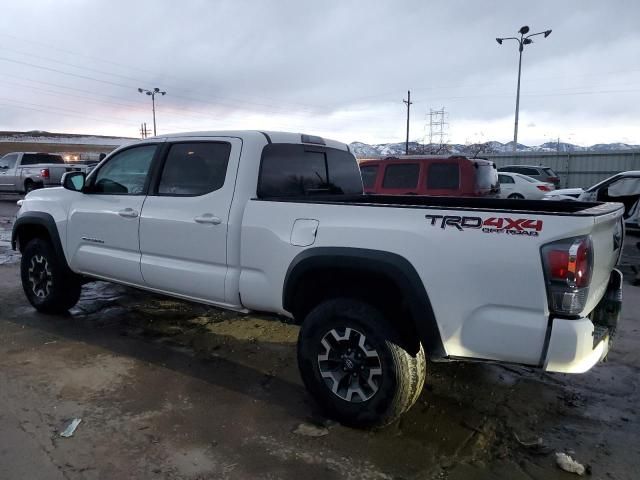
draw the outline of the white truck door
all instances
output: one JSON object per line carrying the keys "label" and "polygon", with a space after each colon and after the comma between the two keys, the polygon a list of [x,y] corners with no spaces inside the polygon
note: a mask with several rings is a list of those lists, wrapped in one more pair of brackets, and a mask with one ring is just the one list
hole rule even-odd
{"label": "white truck door", "polygon": [[67,250],[71,268],[78,272],[135,285],[144,285],[140,270],[139,221],[149,182],[152,163],[161,142],[130,147],[115,154],[91,176],[84,193],[78,193],[70,208],[67,229]]}
{"label": "white truck door", "polygon": [[18,158],[19,154],[14,153],[12,154],[8,154],[1,158],[0,159],[0,191],[15,191],[15,171]]}
{"label": "white truck door", "polygon": [[225,305],[225,279],[227,272],[227,240],[228,220],[235,184],[242,143],[241,139],[228,137],[195,137],[187,139],[169,139],[165,156],[158,169],[158,177],[151,187],[143,208],[140,223],[141,270],[147,287],[209,303]]}

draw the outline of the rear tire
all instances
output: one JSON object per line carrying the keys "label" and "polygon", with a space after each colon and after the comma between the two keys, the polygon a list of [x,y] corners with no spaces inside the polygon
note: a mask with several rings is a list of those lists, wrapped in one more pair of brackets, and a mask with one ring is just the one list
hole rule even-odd
{"label": "rear tire", "polygon": [[79,277],[69,270],[63,260],[57,257],[51,243],[43,239],[37,238],[30,241],[22,252],[21,267],[21,276],[23,289],[27,298],[33,307],[40,312],[50,314],[56,314],[66,312],[77,303],[81,292],[81,283]]}
{"label": "rear tire", "polygon": [[524,196],[520,194],[515,193],[508,196],[508,199],[512,199],[521,200],[525,198]]}
{"label": "rear tire", "polygon": [[327,415],[346,425],[361,428],[386,426],[396,420],[414,404],[422,391],[426,375],[426,361],[423,346],[414,357],[401,347],[397,334],[378,309],[360,300],[342,298],[328,300],[315,307],[307,316],[301,328],[298,341],[298,362],[302,379],[306,387]]}
{"label": "rear tire", "polygon": [[24,186],[25,190],[25,194],[27,194],[37,189],[42,188],[42,185],[36,183],[31,180],[27,180]]}

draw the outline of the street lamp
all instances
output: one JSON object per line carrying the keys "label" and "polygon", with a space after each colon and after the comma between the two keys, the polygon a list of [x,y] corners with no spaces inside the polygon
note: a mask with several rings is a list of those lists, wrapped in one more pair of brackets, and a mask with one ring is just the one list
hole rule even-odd
{"label": "street lamp", "polygon": [[497,44],[502,45],[504,40],[514,40],[518,42],[519,54],[518,79],[517,84],[517,91],[515,115],[514,138],[513,150],[515,154],[517,150],[518,125],[519,111],[520,88],[522,53],[525,45],[533,44],[531,37],[538,35],[544,35],[545,39],[552,33],[551,29],[528,35],[527,35],[530,30],[528,26],[524,26],[517,32],[520,34],[520,38],[514,37],[496,38]]}
{"label": "street lamp", "polygon": [[157,87],[152,90],[142,89],[144,88],[138,88],[138,92],[151,96],[152,100],[153,117],[153,121],[154,135],[155,137],[157,135],[156,130],[156,126],[155,103],[155,94],[161,94],[162,96],[166,95],[166,91],[162,91]]}

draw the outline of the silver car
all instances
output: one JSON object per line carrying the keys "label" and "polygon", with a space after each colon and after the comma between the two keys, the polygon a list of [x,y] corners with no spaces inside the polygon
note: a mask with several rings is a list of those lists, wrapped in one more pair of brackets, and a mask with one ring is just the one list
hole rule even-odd
{"label": "silver car", "polygon": [[557,174],[550,168],[545,166],[523,165],[508,165],[497,169],[500,172],[516,173],[530,177],[545,183],[552,183],[556,189],[560,187],[560,180]]}

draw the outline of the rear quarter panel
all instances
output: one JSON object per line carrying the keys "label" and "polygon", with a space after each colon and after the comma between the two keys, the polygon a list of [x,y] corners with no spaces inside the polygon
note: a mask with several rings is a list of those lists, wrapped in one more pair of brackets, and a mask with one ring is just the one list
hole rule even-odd
{"label": "rear quarter panel", "polygon": [[[287,270],[294,257],[306,248],[339,246],[387,251],[403,256],[414,266],[425,287],[434,311],[447,355],[492,359],[530,364],[540,363],[549,317],[540,253],[543,244],[565,237],[589,233],[593,227],[593,218],[549,215],[516,214],[475,211],[420,209],[368,206],[275,202],[252,200],[246,206],[242,227],[240,290],[244,306],[254,309],[285,313],[282,306],[282,290]],[[441,223],[424,218],[428,215],[467,215],[484,221],[493,217],[522,218],[543,223],[536,235],[514,235],[469,228],[441,227]],[[314,245],[306,247],[294,246],[289,242],[294,221],[302,218],[319,220],[319,227]]]}

